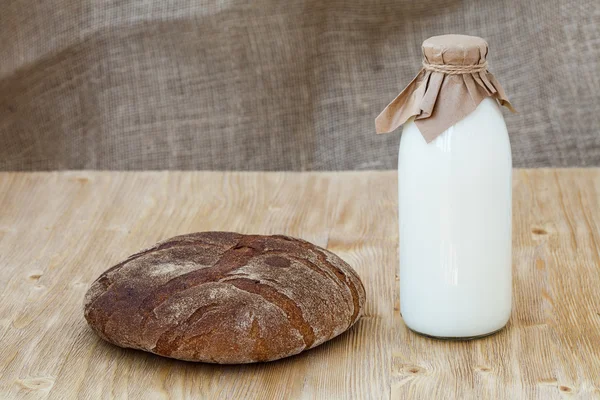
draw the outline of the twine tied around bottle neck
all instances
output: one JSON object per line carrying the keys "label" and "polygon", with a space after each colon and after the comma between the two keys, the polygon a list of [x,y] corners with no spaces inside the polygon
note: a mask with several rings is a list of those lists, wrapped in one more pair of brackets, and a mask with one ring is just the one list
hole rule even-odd
{"label": "twine tied around bottle neck", "polygon": [[435,64],[430,64],[425,58],[422,63],[423,68],[427,71],[438,72],[448,75],[456,75],[478,73],[487,71],[488,64],[486,60],[483,64],[469,65],[457,65]]}

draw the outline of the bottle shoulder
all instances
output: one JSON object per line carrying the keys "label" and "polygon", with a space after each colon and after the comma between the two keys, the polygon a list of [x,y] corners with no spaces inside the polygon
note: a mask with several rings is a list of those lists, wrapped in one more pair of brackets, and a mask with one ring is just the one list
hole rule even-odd
{"label": "bottle shoulder", "polygon": [[500,108],[494,99],[487,98],[479,104],[476,110],[454,125],[449,128],[428,144],[413,121],[405,125],[401,136],[399,152],[399,168],[406,165],[411,170],[420,165],[436,165],[446,168],[454,168],[458,165],[480,166],[485,165],[497,165],[501,168],[512,168],[512,159],[509,135]]}

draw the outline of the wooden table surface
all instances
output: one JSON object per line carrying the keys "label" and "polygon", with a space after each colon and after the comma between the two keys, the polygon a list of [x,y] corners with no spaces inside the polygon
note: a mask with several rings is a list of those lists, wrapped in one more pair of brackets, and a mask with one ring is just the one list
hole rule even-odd
{"label": "wooden table surface", "polygon": [[[450,398],[509,399],[600,398],[600,169],[540,170],[514,170],[514,309],[508,327],[494,336],[474,341],[452,342],[428,339],[408,331],[400,318],[397,274],[398,254],[396,173],[392,172],[296,173],[144,172],[0,173],[0,399],[138,398],[279,399],[311,398],[432,399]],[[366,316],[347,333],[315,349],[289,359],[257,365],[221,366],[177,361],[109,345],[98,338],[87,326],[82,313],[82,297],[92,281],[104,270],[138,250],[173,235],[204,230],[230,230],[248,233],[283,233],[303,238],[336,252],[359,272],[367,290]]]}

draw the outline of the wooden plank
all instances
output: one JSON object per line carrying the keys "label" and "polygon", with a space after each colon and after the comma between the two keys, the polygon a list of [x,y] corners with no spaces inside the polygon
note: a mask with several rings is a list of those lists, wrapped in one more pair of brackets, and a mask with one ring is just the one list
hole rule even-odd
{"label": "wooden plank", "polygon": [[[392,172],[295,173],[153,172],[92,172],[0,173],[0,398],[53,399],[80,398],[282,398],[397,398],[526,398],[553,399],[571,395],[580,398],[600,398],[600,169],[545,170],[516,170],[514,177],[514,313],[507,329],[492,337],[470,342],[445,342],[424,338],[407,330],[398,314],[396,174]],[[368,293],[366,316],[348,333],[300,356],[261,365],[220,366],[182,362],[105,344],[91,332],[82,316],[82,298],[90,283],[105,269],[139,249],[176,234],[207,230],[231,230],[249,233],[283,233],[303,238],[332,250],[354,266],[363,279]]]}

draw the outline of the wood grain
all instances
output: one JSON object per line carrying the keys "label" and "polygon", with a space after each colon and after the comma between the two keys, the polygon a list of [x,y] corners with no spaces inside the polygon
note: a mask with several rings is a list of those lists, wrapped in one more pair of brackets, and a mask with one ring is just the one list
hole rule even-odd
{"label": "wood grain", "polygon": [[[543,170],[516,170],[514,176],[514,309],[508,328],[491,337],[471,342],[444,342],[421,337],[407,330],[399,316],[397,265],[397,189],[395,172],[293,173],[131,172],[0,173],[0,399],[140,398],[281,399],[301,398],[430,399],[444,398],[509,399],[600,398],[600,169]],[[89,284],[105,269],[140,249],[177,234],[210,230],[231,230],[246,233],[281,233],[300,237],[332,250],[356,269],[367,289],[366,316],[349,332],[313,350],[291,358],[266,364],[239,366],[219,366],[181,362],[109,345],[93,334],[83,319],[82,301]]]}

